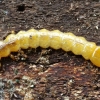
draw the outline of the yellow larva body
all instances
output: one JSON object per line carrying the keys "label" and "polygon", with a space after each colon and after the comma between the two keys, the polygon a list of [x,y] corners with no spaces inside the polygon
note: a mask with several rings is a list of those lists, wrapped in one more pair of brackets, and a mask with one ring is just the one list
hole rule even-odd
{"label": "yellow larva body", "polygon": [[37,48],[39,46],[43,48],[47,48],[50,47],[54,49],[58,49],[62,48],[63,50],[67,52],[67,51],[71,51],[75,54],[78,55],[82,55],[86,60],[90,60],[93,64],[99,67],[100,67],[100,46],[95,46],[97,45],[93,42],[88,42],[85,38],[76,36],[74,34],[70,33],[65,33],[58,31],[60,30],[49,31],[45,29],[39,30],[31,29],[27,31],[21,31],[16,34],[17,35],[13,34],[8,35],[4,41],[0,41],[0,58],[8,56],[11,52],[15,52],[21,49],[22,47],[22,49],[26,49],[30,47],[33,48]]}

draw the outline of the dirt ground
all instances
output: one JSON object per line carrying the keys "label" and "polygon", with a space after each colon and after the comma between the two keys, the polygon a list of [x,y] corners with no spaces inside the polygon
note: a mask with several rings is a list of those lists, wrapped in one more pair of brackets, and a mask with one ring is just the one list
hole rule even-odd
{"label": "dirt ground", "polygon": [[[70,52],[66,52],[62,50],[55,50],[51,48],[46,49],[40,48],[35,49],[31,49],[23,50],[25,52],[12,53],[16,59],[15,61],[9,57],[0,59],[2,65],[0,73],[0,100],[100,100],[100,68],[93,65],[90,61],[86,61],[82,56],[77,56]],[[31,28],[40,29],[56,30],[57,29],[63,32],[72,32],[76,35],[85,37],[87,40],[95,42],[98,45],[100,45],[100,0],[0,0],[0,40],[5,39],[7,35],[11,33],[11,31],[15,31],[16,33],[21,30],[27,30]]]}

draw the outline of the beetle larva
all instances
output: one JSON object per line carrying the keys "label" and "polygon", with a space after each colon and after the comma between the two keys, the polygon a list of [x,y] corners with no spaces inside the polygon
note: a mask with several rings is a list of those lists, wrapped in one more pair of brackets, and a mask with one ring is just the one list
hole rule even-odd
{"label": "beetle larva", "polygon": [[5,57],[7,57],[11,52],[15,52],[21,49],[26,49],[30,47],[33,48],[37,48],[39,46],[43,48],[47,48],[50,47],[54,49],[58,49],[62,48],[63,50],[67,52],[67,51],[71,51],[75,54],[78,55],[82,55],[86,60],[90,60],[93,64],[99,67],[100,67],[100,46],[95,46],[97,45],[93,42],[88,42],[85,38],[77,36],[73,35],[75,34],[69,33],[65,33],[58,31],[60,30],[49,31],[45,29],[38,30],[32,29],[31,29],[27,31],[21,31],[16,34],[17,35],[13,34],[8,35],[4,41],[0,41],[0,58]]}

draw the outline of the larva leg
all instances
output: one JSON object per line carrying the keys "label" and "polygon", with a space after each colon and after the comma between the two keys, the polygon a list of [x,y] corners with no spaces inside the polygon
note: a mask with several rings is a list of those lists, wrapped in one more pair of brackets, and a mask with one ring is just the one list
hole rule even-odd
{"label": "larva leg", "polygon": [[26,60],[27,56],[23,50],[19,50],[18,55],[19,56],[21,60]]}
{"label": "larva leg", "polygon": [[15,54],[11,54],[9,55],[11,59],[16,60],[14,61],[22,60],[26,60],[27,56],[24,52],[23,50],[19,50],[18,53],[19,54],[13,55]]}
{"label": "larva leg", "polygon": [[16,57],[12,54],[9,55],[9,56],[12,60],[16,60]]}

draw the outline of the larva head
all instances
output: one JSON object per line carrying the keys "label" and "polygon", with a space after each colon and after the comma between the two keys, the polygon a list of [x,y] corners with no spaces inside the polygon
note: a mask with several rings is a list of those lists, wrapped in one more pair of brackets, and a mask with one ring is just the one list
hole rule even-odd
{"label": "larva head", "polygon": [[97,47],[94,51],[90,59],[93,64],[99,67],[100,67],[100,46],[97,46]]}

